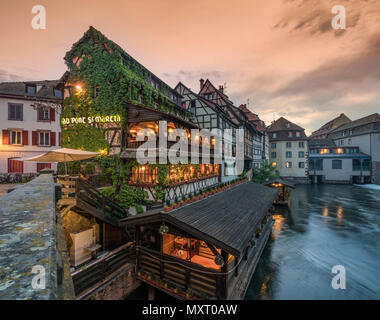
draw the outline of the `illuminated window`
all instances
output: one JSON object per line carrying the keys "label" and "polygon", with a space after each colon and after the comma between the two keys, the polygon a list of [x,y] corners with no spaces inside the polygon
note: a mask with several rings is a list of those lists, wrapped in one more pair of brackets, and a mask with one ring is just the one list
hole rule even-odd
{"label": "illuminated window", "polygon": [[288,168],[292,168],[292,162],[288,161],[287,163],[286,161],[285,167]]}

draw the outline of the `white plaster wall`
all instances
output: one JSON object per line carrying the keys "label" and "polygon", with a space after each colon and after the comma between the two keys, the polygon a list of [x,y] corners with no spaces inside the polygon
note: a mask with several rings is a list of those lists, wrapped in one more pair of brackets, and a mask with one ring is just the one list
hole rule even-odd
{"label": "white plaster wall", "polygon": [[[30,105],[34,102],[28,100],[4,98],[0,97],[0,173],[8,173],[8,158],[21,157],[26,157],[38,155],[54,149],[60,148],[58,138],[59,140],[59,132],[61,132],[60,125],[60,118],[58,113],[55,114],[55,121],[51,122],[45,122],[37,121],[37,111]],[[22,146],[3,145],[2,140],[2,130],[8,130],[11,129],[18,129],[28,131],[28,145]],[[32,131],[36,131],[38,130],[48,130],[56,133],[56,146],[48,147],[32,146]],[[19,103],[23,104],[23,121],[16,121],[8,120],[8,103]],[[37,164],[34,162],[24,162],[24,173],[35,173],[37,169]],[[52,164],[52,168],[56,169],[56,164]]]}

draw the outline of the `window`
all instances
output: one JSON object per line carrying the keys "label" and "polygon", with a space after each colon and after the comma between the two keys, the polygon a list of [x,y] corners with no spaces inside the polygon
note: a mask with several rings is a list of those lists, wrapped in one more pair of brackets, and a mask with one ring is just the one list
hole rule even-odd
{"label": "window", "polygon": [[204,94],[204,98],[208,100],[212,100],[213,96],[213,94],[211,93],[206,93],[208,94]]}
{"label": "window", "polygon": [[304,148],[304,142],[299,142],[299,148]]}
{"label": "window", "polygon": [[361,167],[360,160],[357,159],[353,159],[353,171],[360,171]]}
{"label": "window", "polygon": [[22,121],[23,119],[23,106],[22,104],[10,103],[8,105],[8,120],[17,120]]}
{"label": "window", "polygon": [[[54,96],[61,98],[62,98],[63,94],[62,95],[62,90],[58,89],[54,89]],[[98,93],[98,87],[96,87],[95,90],[95,97],[97,97]]]}
{"label": "window", "polygon": [[276,132],[272,134],[272,138],[277,138],[277,133]]}
{"label": "window", "polygon": [[276,152],[272,152],[271,154],[271,158],[276,158]]}
{"label": "window", "polygon": [[285,167],[288,168],[292,168],[292,162],[289,161],[285,163]]}
{"label": "window", "polygon": [[314,168],[318,171],[322,171],[323,169],[323,161],[322,159],[318,159],[316,162],[316,168]]}
{"label": "window", "polygon": [[343,146],[344,144],[344,140],[340,140],[340,145]]}
{"label": "window", "polygon": [[290,123],[286,123],[286,128],[290,128]]}
{"label": "window", "polygon": [[305,163],[303,162],[299,162],[299,168],[305,168]]}
{"label": "window", "polygon": [[292,158],[292,152],[291,151],[287,151],[286,154],[286,158]]}
{"label": "window", "polygon": [[296,137],[300,137],[301,136],[301,132],[297,131],[296,133]]}
{"label": "window", "polygon": [[292,143],[290,142],[286,142],[286,148],[291,148],[292,147]]}
{"label": "window", "polygon": [[332,169],[342,169],[342,160],[332,160]]}
{"label": "window", "polygon": [[348,139],[348,145],[352,145],[352,139],[350,139],[352,138]]}
{"label": "window", "polygon": [[41,121],[46,121],[50,120],[50,108],[39,108],[38,111],[38,120]]}
{"label": "window", "polygon": [[39,132],[39,145],[42,146],[50,146],[50,132]]}
{"label": "window", "polygon": [[303,151],[299,151],[299,158],[304,158],[305,155]]}
{"label": "window", "polygon": [[288,137],[293,137],[293,132],[289,131],[288,133]]}
{"label": "window", "polygon": [[276,143],[272,143],[271,146],[272,149],[276,149]]}
{"label": "window", "polygon": [[22,143],[22,131],[20,130],[11,130],[9,134],[10,134],[9,139],[9,144],[12,145],[21,145]]}
{"label": "window", "polygon": [[363,171],[369,171],[371,170],[370,166],[371,168],[371,161],[369,160],[364,160],[362,164],[363,168]]}
{"label": "window", "polygon": [[27,84],[26,89],[27,94],[36,94],[36,86],[34,85],[28,85]]}
{"label": "window", "polygon": [[195,99],[194,101],[193,99],[190,104],[190,111],[193,113],[195,113],[196,103]]}

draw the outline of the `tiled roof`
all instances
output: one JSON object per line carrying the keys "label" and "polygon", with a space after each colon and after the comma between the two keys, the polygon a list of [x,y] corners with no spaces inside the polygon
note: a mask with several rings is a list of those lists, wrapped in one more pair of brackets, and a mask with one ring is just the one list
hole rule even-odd
{"label": "tiled roof", "polygon": [[332,139],[310,139],[309,142],[309,146],[310,148],[325,147],[335,147],[336,145]]}
{"label": "tiled roof", "polygon": [[310,138],[312,138],[315,136],[317,136],[329,133],[332,130],[339,126],[338,122],[347,122],[345,123],[352,121],[343,113],[337,117],[323,125],[322,127],[315,131],[311,134]]}
{"label": "tiled roof", "polygon": [[372,123],[380,122],[380,115],[377,113],[375,113],[370,115],[356,120],[349,123],[343,125],[331,131],[333,133],[345,130],[354,128],[360,126]]}
{"label": "tiled roof", "polygon": [[246,115],[249,121],[253,122],[255,125],[257,130],[261,132],[262,134],[265,130],[265,125],[263,121],[259,118],[257,114],[255,114],[249,110],[245,104],[243,104],[239,106],[239,109],[243,111]]}
{"label": "tiled roof", "polygon": [[[280,118],[270,125],[268,129],[268,132],[283,131],[290,131],[295,130],[300,131],[304,131],[305,129],[297,125],[282,117],[280,117]],[[289,124],[289,126],[286,125]]]}
{"label": "tiled roof", "polygon": [[[43,81],[36,81],[14,82],[6,82],[0,83],[0,96],[4,95],[9,96],[14,96],[35,99],[46,99],[61,100],[61,98],[54,96],[54,89],[60,84],[60,80],[45,80]],[[27,84],[37,85],[37,90],[35,94],[28,94],[26,88]]]}

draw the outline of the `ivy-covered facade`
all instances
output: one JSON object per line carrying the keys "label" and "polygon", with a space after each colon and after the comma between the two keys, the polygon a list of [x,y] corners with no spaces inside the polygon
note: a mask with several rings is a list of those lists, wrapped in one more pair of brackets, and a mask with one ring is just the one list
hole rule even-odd
{"label": "ivy-covered facade", "polygon": [[[164,200],[166,194],[171,194],[172,201],[177,191],[170,190],[174,185],[201,178],[219,176],[220,167],[216,165],[189,165],[153,164],[139,165],[136,161],[136,149],[145,142],[137,139],[137,132],[142,129],[149,129],[159,136],[159,121],[166,121],[168,133],[173,129],[185,129],[190,139],[190,131],[199,127],[193,121],[192,113],[182,106],[182,96],[134,59],[120,47],[91,26],[81,39],[72,46],[71,50],[67,52],[64,59],[68,69],[62,79],[65,84],[64,100],[61,117],[62,135],[62,146],[70,148],[99,152],[113,157],[99,160],[104,173],[113,180],[113,186],[104,190],[106,194],[118,201],[126,207],[136,206],[141,212],[139,204],[145,201],[155,202]],[[186,195],[178,192],[180,198]],[[168,142],[168,148],[174,143]]]}

